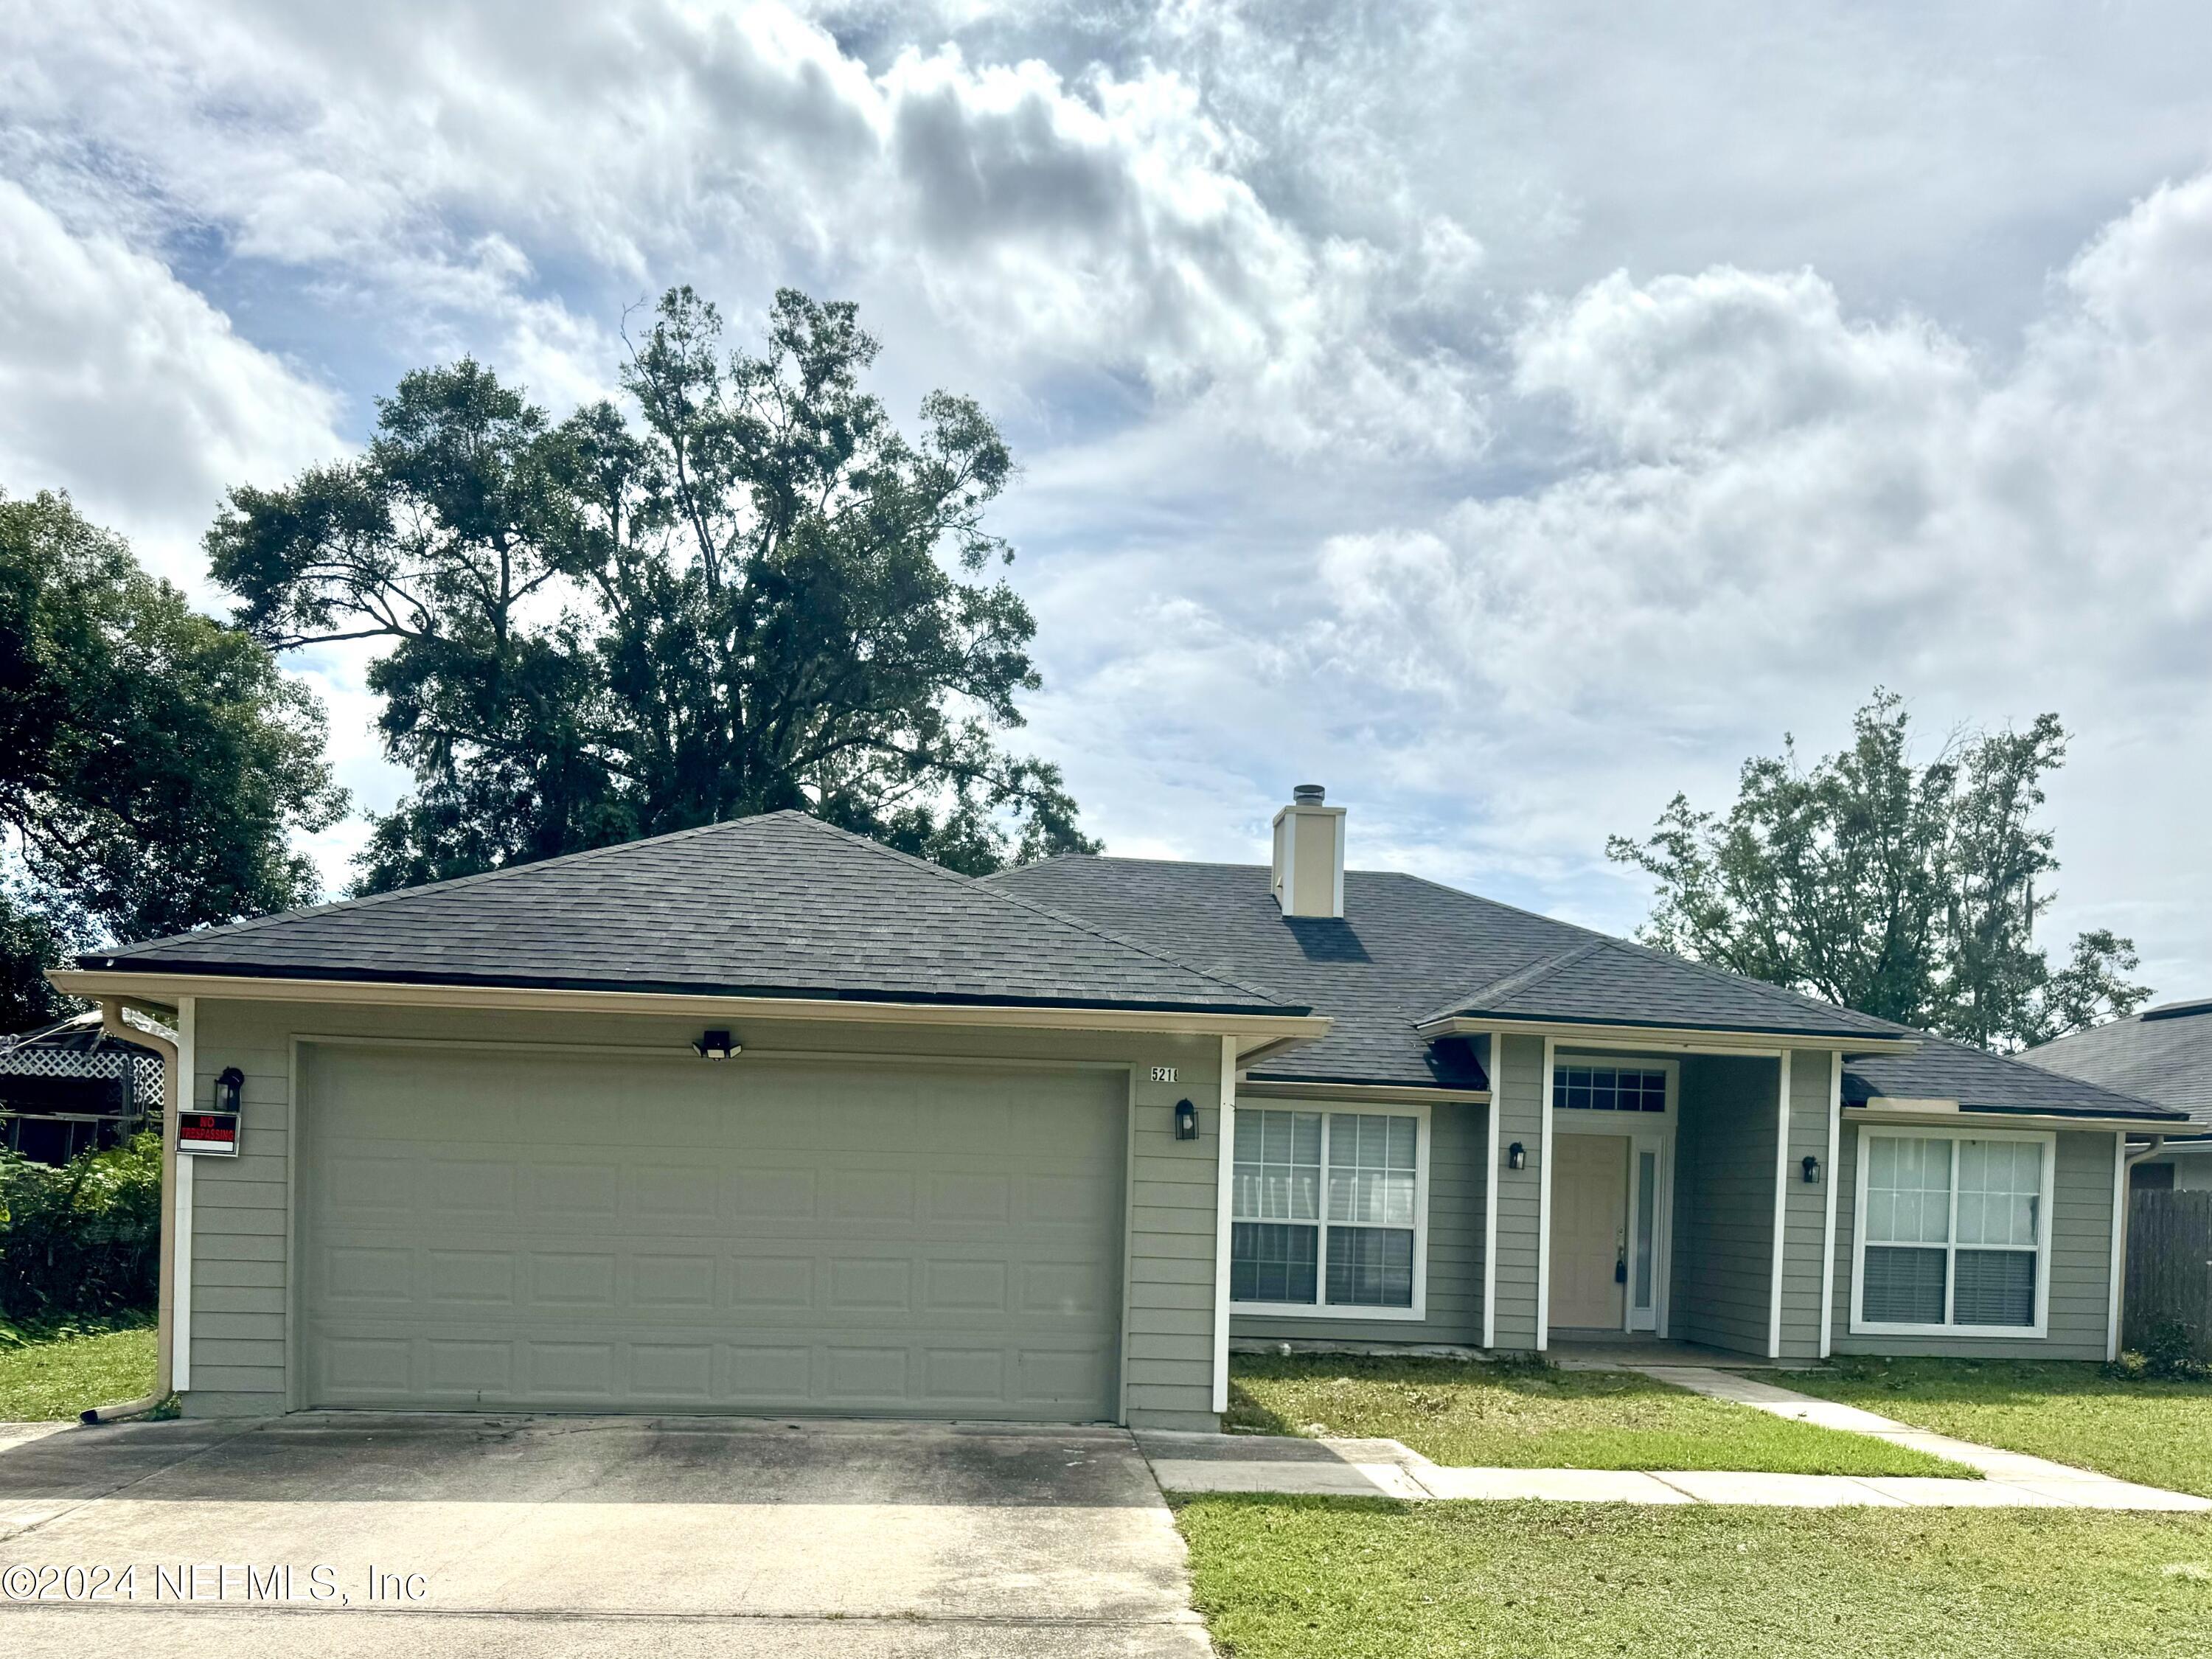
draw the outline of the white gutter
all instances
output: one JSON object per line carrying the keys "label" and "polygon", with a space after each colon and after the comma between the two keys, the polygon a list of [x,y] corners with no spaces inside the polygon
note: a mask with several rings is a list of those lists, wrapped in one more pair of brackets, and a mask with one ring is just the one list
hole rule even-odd
{"label": "white gutter", "polygon": [[[79,1419],[85,1424],[106,1423],[143,1413],[160,1407],[176,1389],[174,1358],[177,1353],[179,1242],[185,1235],[177,1218],[179,1176],[190,1164],[178,1154],[181,1094],[179,1045],[155,1031],[127,1022],[121,1002],[108,1000],[100,1006],[100,1029],[112,1038],[155,1050],[162,1057],[164,1080],[157,1304],[156,1368],[154,1390],[148,1395],[82,1411]],[[179,1009],[181,1037],[185,1013]]]}
{"label": "white gutter", "polygon": [[2153,1133],[2145,1146],[2136,1150],[2127,1145],[2127,1131],[2116,1132],[2112,1262],[2110,1270],[2107,1363],[2118,1359],[2124,1317],[2130,1206],[2129,1171],[2133,1165],[2160,1152],[2166,1137]]}

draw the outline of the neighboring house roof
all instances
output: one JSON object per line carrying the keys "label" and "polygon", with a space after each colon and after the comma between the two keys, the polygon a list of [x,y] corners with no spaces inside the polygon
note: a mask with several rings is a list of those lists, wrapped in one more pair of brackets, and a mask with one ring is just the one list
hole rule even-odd
{"label": "neighboring house roof", "polygon": [[1018,891],[973,880],[791,811],[716,824],[480,875],[184,934],[81,957],[81,968],[242,975],[1016,1006],[1097,1007],[1237,1013],[1304,1014],[1308,1008],[1237,976],[1188,965],[1153,946],[1115,937],[1095,924],[1054,913]]}
{"label": "neighboring house roof", "polygon": [[1427,1042],[1415,1027],[1435,1016],[1460,1012],[1513,1019],[1769,1032],[1833,1039],[1917,1037],[1905,1028],[1421,879],[1394,872],[1346,871],[1343,919],[1283,917],[1273,896],[1268,867],[1067,855],[990,876],[985,884],[1019,893],[1224,975],[1255,977],[1310,1004],[1334,1021],[1329,1035],[1254,1068],[1250,1075],[1265,1079],[1486,1086],[1464,1043]]}
{"label": "neighboring house roof", "polygon": [[1911,1054],[1858,1059],[1847,1063],[1843,1081],[1843,1097],[1848,1105],[1864,1105],[1869,1099],[1954,1100],[1968,1109],[2065,1116],[2140,1118],[2154,1129],[2179,1114],[2134,1093],[2026,1064],[2036,1050],[2020,1056],[2002,1056],[1946,1039],[1931,1036]]}
{"label": "neighboring house roof", "polygon": [[2063,1037],[2024,1053],[2021,1059],[2047,1071],[2135,1095],[2187,1114],[2198,1131],[2212,1134],[2212,998],[2166,1004]]}

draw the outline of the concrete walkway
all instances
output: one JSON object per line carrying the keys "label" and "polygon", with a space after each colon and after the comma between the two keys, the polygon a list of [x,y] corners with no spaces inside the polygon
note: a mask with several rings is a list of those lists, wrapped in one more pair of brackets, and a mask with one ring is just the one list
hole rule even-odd
{"label": "concrete walkway", "polygon": [[2212,1499],[2138,1485],[2042,1459],[1930,1433],[1847,1405],[1813,1398],[1768,1382],[1703,1366],[1623,1366],[1687,1390],[1817,1426],[1868,1435],[1973,1468],[1984,1478],[1817,1475],[1746,1472],[1656,1472],[1439,1467],[1393,1439],[1279,1439],[1245,1436],[1139,1434],[1138,1440],[1164,1490],[1185,1492],[1272,1492],[1425,1499],[1696,1504],[1798,1507],[2027,1508],[2178,1511],[2212,1511]]}

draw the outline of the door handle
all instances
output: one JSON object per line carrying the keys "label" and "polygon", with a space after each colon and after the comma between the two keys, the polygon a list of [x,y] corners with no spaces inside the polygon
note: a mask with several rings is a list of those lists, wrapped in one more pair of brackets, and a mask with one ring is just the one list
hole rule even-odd
{"label": "door handle", "polygon": [[1616,1284],[1625,1284],[1627,1279],[1627,1266],[1625,1255],[1617,1255],[1614,1277]]}

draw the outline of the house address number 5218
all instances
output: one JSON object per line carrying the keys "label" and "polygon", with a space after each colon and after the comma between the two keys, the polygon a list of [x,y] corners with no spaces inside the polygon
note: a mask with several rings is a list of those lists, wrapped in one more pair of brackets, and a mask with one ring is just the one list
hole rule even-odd
{"label": "house address number 5218", "polygon": [[1151,1069],[1151,1080],[1157,1084],[1174,1084],[1179,1079],[1177,1067],[1172,1066],[1152,1066]]}

